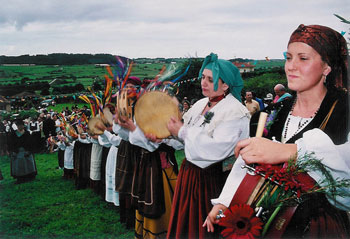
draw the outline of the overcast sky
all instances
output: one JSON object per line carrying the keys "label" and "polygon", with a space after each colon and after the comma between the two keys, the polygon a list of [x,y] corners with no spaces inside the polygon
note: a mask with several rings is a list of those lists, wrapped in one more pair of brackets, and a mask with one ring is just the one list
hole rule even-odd
{"label": "overcast sky", "polygon": [[196,56],[203,57],[212,52],[218,53],[219,58],[228,59],[236,57],[260,59],[269,58],[282,58],[290,35],[299,24],[317,24],[329,26],[340,32],[345,30],[347,39],[350,26],[342,22],[332,14],[338,14],[350,20],[350,4],[348,0],[210,0],[94,0],[0,0],[0,55],[16,56],[26,54],[30,55],[56,53],[107,53],[125,56],[130,58],[149,57],[185,57]]}

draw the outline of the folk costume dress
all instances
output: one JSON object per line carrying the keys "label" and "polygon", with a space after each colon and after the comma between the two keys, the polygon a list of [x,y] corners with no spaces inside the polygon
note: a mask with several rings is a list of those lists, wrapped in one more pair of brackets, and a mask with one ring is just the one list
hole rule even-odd
{"label": "folk costume dress", "polygon": [[40,151],[41,143],[41,132],[40,130],[39,121],[35,120],[37,121],[31,121],[28,125],[28,132],[30,133],[33,147],[33,151],[36,153],[38,153]]}
{"label": "folk costume dress", "polygon": [[92,143],[91,157],[90,166],[90,174],[91,186],[96,193],[100,193],[98,191],[100,187],[101,179],[101,170],[102,158],[102,154],[103,146],[100,145],[98,141],[98,139],[92,139],[94,138],[91,139]]}
{"label": "folk costume dress", "polygon": [[195,103],[184,116],[184,124],[178,134],[184,145],[186,159],[182,163],[178,177],[173,203],[167,238],[207,238],[218,237],[213,233],[208,233],[206,229],[202,225],[212,207],[209,199],[217,197],[220,193],[225,181],[223,169],[224,161],[234,154],[234,149],[237,142],[249,136],[249,126],[250,114],[244,105],[235,98],[231,93],[220,101],[209,111],[213,116],[207,119],[201,114],[208,103],[209,98],[204,98]]}
{"label": "folk costume dress", "polygon": [[76,141],[74,140],[73,139],[71,136],[67,135],[67,142],[65,142],[66,146],[64,153],[64,172],[63,177],[66,179],[72,179],[75,177],[74,168],[74,162],[73,158],[74,152],[74,145]]}
{"label": "folk costume dress", "polygon": [[124,129],[117,124],[113,123],[113,132],[117,134],[122,138],[118,148],[115,175],[115,190],[119,192],[120,212],[120,222],[125,224],[127,228],[131,229],[135,227],[135,209],[132,203],[131,191],[132,185],[133,174],[135,166],[136,161],[136,157],[138,157],[140,149],[138,146],[132,145],[129,141],[129,131]]}
{"label": "folk costume dress", "polygon": [[[342,144],[346,142],[348,133],[347,124],[348,120],[347,115],[347,106],[340,102],[346,102],[345,96],[334,91],[329,90],[322,102],[319,109],[314,118],[308,119],[301,118],[296,121],[290,114],[294,100],[284,101],[284,103],[278,111],[268,132],[268,138],[287,143],[294,143],[310,130],[320,128],[320,127],[331,110],[334,103],[338,100],[323,131],[326,133],[335,144]],[[282,237],[302,238],[348,238],[350,225],[346,213],[331,205],[332,202],[326,199],[324,194],[313,195],[298,207]],[[211,200],[213,204],[219,203],[228,207],[238,187],[246,174],[246,170],[240,167],[245,164],[240,156],[234,165],[222,191],[219,198]],[[338,178],[338,168],[330,167],[333,178]],[[308,174],[316,181],[320,179],[316,172]],[[257,123],[258,113],[251,119],[251,124]],[[301,128],[298,128],[299,122],[309,120],[309,122],[304,124]],[[286,133],[289,128],[296,129],[297,131]],[[323,164],[328,165],[327,161],[332,159],[328,159]],[[255,131],[250,133],[255,136]],[[335,164],[339,164],[335,162],[329,165]]]}
{"label": "folk costume dress", "polygon": [[89,135],[88,137],[84,139],[79,135],[77,140],[76,140],[73,153],[74,167],[76,175],[75,182],[75,188],[78,189],[84,189],[88,186],[89,182],[90,174],[90,168],[92,144]]}
{"label": "folk costume dress", "polygon": [[106,183],[105,185],[106,177],[106,167],[107,159],[110,149],[111,145],[108,140],[104,140],[105,138],[102,133],[102,135],[99,135],[98,140],[99,144],[103,147],[102,148],[101,165],[100,170],[101,179],[99,185],[98,192],[102,199],[105,199],[106,189]]}
{"label": "folk costume dress", "polygon": [[132,145],[136,145],[140,147],[139,155],[137,156],[133,174],[131,194],[132,196],[132,202],[136,209],[135,234],[136,238],[165,238],[167,233],[168,225],[170,217],[172,201],[176,183],[178,168],[175,156],[175,150],[183,149],[183,145],[176,140],[170,139],[165,139],[161,144],[150,142],[144,135],[140,128],[137,127],[135,131],[129,133],[129,140]]}
{"label": "folk costume dress", "polygon": [[106,201],[112,203],[116,206],[120,206],[119,199],[119,193],[116,191],[115,186],[115,174],[117,157],[118,149],[120,143],[122,139],[118,136],[109,132],[110,131],[104,131],[103,136],[102,134],[99,138],[99,143],[104,146],[108,145],[109,144],[110,145],[110,149],[107,158],[105,170],[105,176],[106,174],[105,181],[105,191],[106,189],[105,199]]}
{"label": "folk costume dress", "polygon": [[10,154],[11,162],[11,176],[18,180],[16,182],[20,183],[32,180],[37,176],[37,170],[35,160],[31,145],[30,134],[26,131],[23,133],[21,133],[16,130],[9,134],[8,149]]}

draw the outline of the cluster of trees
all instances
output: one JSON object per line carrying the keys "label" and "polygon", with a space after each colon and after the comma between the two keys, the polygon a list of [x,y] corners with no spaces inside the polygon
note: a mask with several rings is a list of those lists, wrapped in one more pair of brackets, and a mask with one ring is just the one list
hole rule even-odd
{"label": "cluster of trees", "polygon": [[[0,64],[24,64],[47,65],[73,65],[96,64],[115,64],[116,60],[116,56],[109,54],[79,54],[57,53],[54,53],[46,55],[41,54],[35,55],[8,56],[0,55]],[[168,64],[172,62],[182,62],[186,60],[186,58],[137,58],[132,60],[137,63],[163,63]],[[124,61],[126,61],[126,58],[122,56],[118,56]]]}
{"label": "cluster of trees", "polygon": [[12,96],[20,93],[25,91],[26,92],[30,92],[34,93],[36,91],[40,91],[42,95],[48,95],[50,86],[47,82],[42,82],[30,84],[21,84],[20,82],[14,83],[16,84],[1,85],[0,90],[0,95],[7,96]]}
{"label": "cluster of trees", "polygon": [[52,92],[52,94],[64,94],[77,93],[81,92],[85,90],[84,85],[80,83],[73,85],[69,85],[57,86],[53,87]]}
{"label": "cluster of trees", "polygon": [[[116,61],[116,57],[110,54],[78,54],[56,53],[45,55],[32,55],[10,56],[0,56],[0,64],[24,64],[47,65],[73,65],[94,64],[99,64],[112,63]],[[125,57],[120,57],[123,58]]]}

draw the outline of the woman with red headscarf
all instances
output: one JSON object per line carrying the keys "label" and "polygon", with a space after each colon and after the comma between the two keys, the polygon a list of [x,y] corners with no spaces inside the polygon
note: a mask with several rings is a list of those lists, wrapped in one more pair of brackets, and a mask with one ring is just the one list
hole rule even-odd
{"label": "woman with red headscarf", "polygon": [[[286,55],[285,70],[288,82],[288,88],[295,92],[293,100],[286,102],[277,109],[277,113],[268,130],[267,139],[254,137],[240,141],[235,149],[236,156],[240,156],[237,160],[231,172],[219,198],[212,200],[215,205],[213,209],[209,214],[205,223],[209,230],[213,230],[212,224],[217,222],[216,217],[220,209],[224,210],[229,206],[241,183],[246,174],[246,170],[240,169],[243,164],[271,164],[276,165],[284,163],[297,154],[302,156],[296,141],[302,138],[304,133],[316,128],[323,130],[336,145],[346,143],[348,131],[348,99],[346,91],[348,80],[347,70],[348,62],[348,53],[345,39],[342,35],[330,28],[318,25],[300,25],[293,33],[290,38]],[[297,208],[283,236],[297,238],[304,237],[319,238],[317,237],[349,238],[349,232],[350,224],[344,208],[335,202],[326,198],[324,194],[319,193],[312,195]],[[321,182],[325,177],[311,170],[307,173],[317,182]],[[321,163],[326,167],[337,163],[333,162],[334,158],[322,159]],[[337,179],[340,168],[329,167],[332,177]],[[251,119],[251,125],[256,124],[257,114]],[[256,135],[252,129],[251,135]]]}

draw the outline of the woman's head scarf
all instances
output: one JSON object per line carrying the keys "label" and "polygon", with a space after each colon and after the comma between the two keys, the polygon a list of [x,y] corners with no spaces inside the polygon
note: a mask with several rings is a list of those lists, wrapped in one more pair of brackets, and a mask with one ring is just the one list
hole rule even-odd
{"label": "woman's head scarf", "polygon": [[348,53],[346,41],[343,36],[339,33],[328,27],[323,26],[319,25],[312,25],[306,26],[302,24],[292,33],[288,44],[295,42],[302,42],[310,46],[315,50],[321,55],[323,61],[327,63],[331,68],[331,72],[327,77],[327,81],[326,85],[340,88],[344,87],[346,88],[348,81],[347,69],[348,65]]}
{"label": "woman's head scarf", "polygon": [[133,76],[129,76],[127,80],[126,84],[131,84],[135,86],[140,86],[142,84],[141,80],[137,77]]}
{"label": "woman's head scarf", "polygon": [[229,86],[230,92],[237,100],[241,101],[241,91],[243,87],[243,81],[241,77],[240,73],[237,67],[227,60],[219,59],[218,58],[217,54],[212,53],[206,57],[199,72],[199,78],[203,77],[202,76],[203,69],[208,69],[212,71],[213,76],[214,90],[217,91],[218,87],[218,83],[219,79],[220,79]]}

